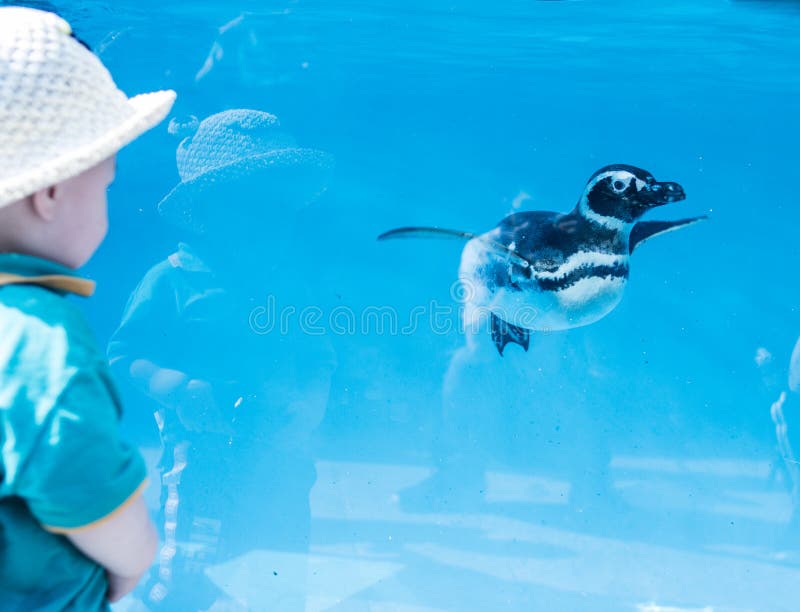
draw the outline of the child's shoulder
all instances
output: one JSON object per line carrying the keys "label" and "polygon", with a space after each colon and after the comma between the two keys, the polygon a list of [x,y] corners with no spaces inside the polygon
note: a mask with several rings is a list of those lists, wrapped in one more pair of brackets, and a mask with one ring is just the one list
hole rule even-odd
{"label": "child's shoulder", "polygon": [[5,349],[0,351],[0,365],[12,358],[11,353],[27,358],[69,361],[77,363],[102,359],[94,335],[78,305],[57,292],[37,285],[12,285],[0,289],[0,345]]}

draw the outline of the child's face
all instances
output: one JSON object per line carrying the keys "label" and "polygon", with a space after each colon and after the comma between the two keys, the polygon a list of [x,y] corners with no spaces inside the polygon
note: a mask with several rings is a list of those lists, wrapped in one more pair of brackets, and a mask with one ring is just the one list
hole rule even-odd
{"label": "child's face", "polygon": [[114,180],[116,169],[116,156],[112,156],[99,164],[77,176],[60,183],[61,193],[55,211],[59,237],[60,259],[65,265],[76,268],[85,264],[94,253],[105,237],[108,229],[107,204],[107,189]]}

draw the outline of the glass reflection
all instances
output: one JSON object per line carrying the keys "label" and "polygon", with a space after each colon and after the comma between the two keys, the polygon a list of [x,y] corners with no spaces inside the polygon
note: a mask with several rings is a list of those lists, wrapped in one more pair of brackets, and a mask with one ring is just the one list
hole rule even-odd
{"label": "glass reflection", "polygon": [[[793,433],[797,427],[797,403],[798,383],[800,383],[800,337],[791,355],[787,377],[785,371],[770,367],[773,360],[771,355],[767,352],[768,358],[760,359],[765,356],[760,348],[756,359],[758,364],[765,372],[763,378],[765,385],[773,392],[780,388],[777,399],[770,405],[770,415],[775,428],[776,448],[778,456],[774,466],[772,476],[780,475],[785,480],[785,488],[790,492],[792,508],[791,525],[795,529],[799,521],[798,508],[800,501],[800,463],[795,455],[792,443]],[[782,381],[788,378],[788,390],[782,388]]]}
{"label": "glass reflection", "polygon": [[[303,227],[297,224],[295,215],[325,189],[333,164],[329,154],[299,147],[274,116],[261,111],[238,109],[211,115],[201,122],[188,121],[173,125],[176,131],[191,130],[176,149],[180,182],[158,205],[159,214],[182,233],[177,249],[150,269],[132,292],[120,324],[109,344],[110,361],[120,377],[126,377],[151,401],[164,451],[159,465],[164,546],[157,569],[146,589],[147,604],[169,610],[197,610],[234,604],[212,580],[212,569],[256,550],[307,552],[310,521],[309,495],[316,473],[308,446],[310,434],[323,418],[336,359],[328,339],[297,330],[253,325],[252,314],[270,295],[301,308],[313,300],[304,282],[310,262],[304,260]],[[305,568],[301,563],[294,568],[290,591],[270,590],[283,609],[301,608]]]}

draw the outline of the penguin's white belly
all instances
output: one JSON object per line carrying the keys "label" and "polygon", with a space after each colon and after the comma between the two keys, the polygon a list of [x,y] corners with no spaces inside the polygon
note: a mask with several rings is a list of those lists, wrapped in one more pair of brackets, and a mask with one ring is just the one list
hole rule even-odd
{"label": "penguin's white belly", "polygon": [[[491,278],[487,278],[498,260],[497,254],[484,248],[476,240],[467,244],[463,252],[459,275],[462,284],[465,304],[465,321],[473,324],[491,313],[516,326],[539,331],[557,331],[583,326],[596,322],[611,312],[621,300],[627,280],[626,276],[605,275],[601,274],[576,279],[562,288],[542,289],[538,280],[524,277],[521,273],[515,280],[516,287],[498,286]],[[577,253],[552,272],[539,272],[540,278],[547,280],[560,278],[577,268],[595,263],[600,266],[627,264],[627,258],[622,255]]]}
{"label": "penguin's white belly", "polygon": [[499,288],[489,297],[487,308],[504,320],[518,326],[540,331],[558,331],[587,325],[595,322],[607,315],[617,306],[623,295],[626,279],[612,276],[583,278],[563,290],[551,291],[530,290],[526,291],[517,291]]}

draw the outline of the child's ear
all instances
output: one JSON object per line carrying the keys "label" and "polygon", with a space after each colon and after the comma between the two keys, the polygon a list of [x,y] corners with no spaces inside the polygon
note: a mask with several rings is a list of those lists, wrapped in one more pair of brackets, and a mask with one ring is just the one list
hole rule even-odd
{"label": "child's ear", "polygon": [[37,217],[44,221],[50,222],[55,218],[58,199],[60,192],[60,185],[53,185],[38,191],[30,196],[30,203],[32,210]]}

